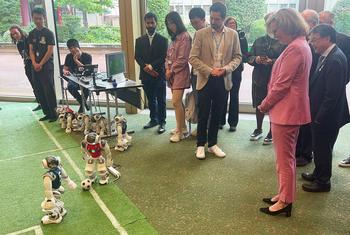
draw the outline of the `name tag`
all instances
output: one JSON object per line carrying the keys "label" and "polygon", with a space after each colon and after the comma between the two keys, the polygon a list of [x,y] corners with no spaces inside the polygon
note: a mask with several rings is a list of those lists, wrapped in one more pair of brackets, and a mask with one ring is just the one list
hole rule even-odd
{"label": "name tag", "polygon": [[40,38],[42,39],[38,42],[41,44],[46,44],[46,40],[44,36]]}

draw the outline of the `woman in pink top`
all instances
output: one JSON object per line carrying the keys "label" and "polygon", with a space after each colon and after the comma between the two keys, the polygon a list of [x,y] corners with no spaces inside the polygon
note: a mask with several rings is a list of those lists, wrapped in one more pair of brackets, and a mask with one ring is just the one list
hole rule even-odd
{"label": "woman in pink top", "polygon": [[267,21],[267,28],[273,33],[275,38],[282,44],[288,45],[273,65],[272,72],[267,95],[258,108],[263,113],[269,113],[274,141],[274,147],[276,158],[276,167],[279,187],[278,194],[270,198],[265,198],[262,200],[272,206],[260,209],[261,212],[271,215],[277,215],[281,213],[286,213],[287,217],[291,216],[292,204],[295,200],[296,186],[296,168],[295,149],[300,126],[311,121],[308,92],[308,81],[312,60],[311,51],[306,39],[306,23],[300,14],[292,8],[280,10],[271,16]]}
{"label": "woman in pink top", "polygon": [[175,111],[176,121],[176,128],[173,134],[170,139],[171,142],[179,142],[183,137],[183,131],[186,130],[184,106],[182,102],[184,90],[190,87],[190,70],[188,61],[191,48],[191,38],[184,25],[179,14],[176,12],[170,12],[166,17],[165,21],[169,35],[170,35],[172,40],[167,52],[166,63],[166,77],[168,84],[172,91],[172,103],[174,107]]}

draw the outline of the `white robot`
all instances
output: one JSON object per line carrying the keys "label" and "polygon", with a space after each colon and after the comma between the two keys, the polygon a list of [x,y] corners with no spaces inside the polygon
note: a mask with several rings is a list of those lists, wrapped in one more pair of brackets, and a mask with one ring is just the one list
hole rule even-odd
{"label": "white robot", "polygon": [[85,174],[92,183],[96,180],[97,177],[95,172],[95,168],[99,175],[99,184],[104,185],[108,184],[108,178],[109,180],[108,172],[107,168],[113,166],[113,161],[108,143],[104,140],[100,140],[100,136],[93,132],[86,135],[84,139],[81,143],[81,146],[85,154],[84,159],[86,161],[85,170]]}
{"label": "white robot", "polygon": [[93,117],[96,126],[95,130],[97,134],[101,137],[102,137],[106,136],[107,132],[107,121],[105,117],[104,117],[100,114],[94,114]]}
{"label": "white robot", "polygon": [[115,150],[120,151],[125,151],[131,144],[132,137],[128,135],[126,131],[127,129],[127,122],[126,120],[123,116],[119,115],[118,115],[114,117],[115,121],[115,122],[117,134],[115,148]]}
{"label": "white robot", "polygon": [[62,166],[60,158],[56,156],[49,156],[42,160],[42,165],[47,171],[43,176],[44,187],[45,193],[45,198],[41,205],[42,210],[45,214],[40,221],[44,224],[57,224],[61,222],[67,211],[64,207],[64,203],[60,199],[62,193],[64,193],[64,189],[61,185],[62,178],[65,181],[70,189],[75,189],[76,185],[69,177]]}

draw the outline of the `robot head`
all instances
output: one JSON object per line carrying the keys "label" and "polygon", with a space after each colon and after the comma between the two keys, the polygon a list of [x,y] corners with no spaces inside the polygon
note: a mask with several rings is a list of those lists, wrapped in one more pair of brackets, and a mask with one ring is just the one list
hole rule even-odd
{"label": "robot head", "polygon": [[94,113],[93,118],[95,121],[99,121],[101,118],[101,114],[95,114]]}
{"label": "robot head", "polygon": [[99,135],[95,134],[97,133],[92,132],[88,134],[85,137],[85,141],[89,144],[96,144],[100,142],[100,138]]}
{"label": "robot head", "polygon": [[78,114],[76,119],[79,121],[83,121],[84,117],[84,114],[82,113],[80,113]]}
{"label": "robot head", "polygon": [[119,115],[116,115],[114,118],[116,123],[119,124],[117,123],[121,123],[125,122],[126,124],[126,120],[123,116]]}
{"label": "robot head", "polygon": [[60,158],[61,157],[51,155],[42,160],[42,164],[44,168],[49,169],[59,166],[61,161]]}

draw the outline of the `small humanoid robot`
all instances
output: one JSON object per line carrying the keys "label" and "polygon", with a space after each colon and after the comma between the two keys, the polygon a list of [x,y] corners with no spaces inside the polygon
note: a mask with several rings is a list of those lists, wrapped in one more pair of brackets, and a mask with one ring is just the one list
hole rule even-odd
{"label": "small humanoid robot", "polygon": [[96,180],[97,177],[95,171],[95,166],[99,176],[99,184],[104,185],[108,184],[108,180],[109,178],[107,168],[113,165],[113,161],[110,149],[108,144],[106,140],[101,140],[99,136],[93,132],[86,135],[84,139],[81,143],[81,146],[85,154],[84,159],[86,161],[85,170],[85,175],[89,178],[92,183]]}
{"label": "small humanoid robot", "polygon": [[72,110],[69,108],[67,108],[66,115],[66,127],[65,131],[67,134],[71,133],[73,128],[72,127],[73,119],[75,119],[76,115],[73,110]]}
{"label": "small humanoid robot", "polygon": [[125,151],[131,144],[132,137],[128,135],[126,131],[127,129],[127,122],[126,120],[123,116],[119,115],[118,115],[114,117],[115,121],[115,122],[117,133],[116,141],[115,150],[120,151]]}
{"label": "small humanoid robot", "polygon": [[40,221],[44,224],[56,224],[60,223],[67,212],[64,207],[64,203],[60,200],[61,194],[64,193],[64,189],[61,185],[62,178],[67,184],[70,189],[75,189],[76,185],[69,177],[62,166],[60,158],[56,156],[49,156],[42,160],[42,165],[47,171],[43,176],[45,195],[45,200],[41,204],[42,210],[45,214]]}
{"label": "small humanoid robot", "polygon": [[97,134],[101,137],[102,137],[106,136],[107,132],[107,121],[105,117],[104,117],[100,114],[94,114],[93,117],[94,120],[96,125],[96,129],[95,130]]}

